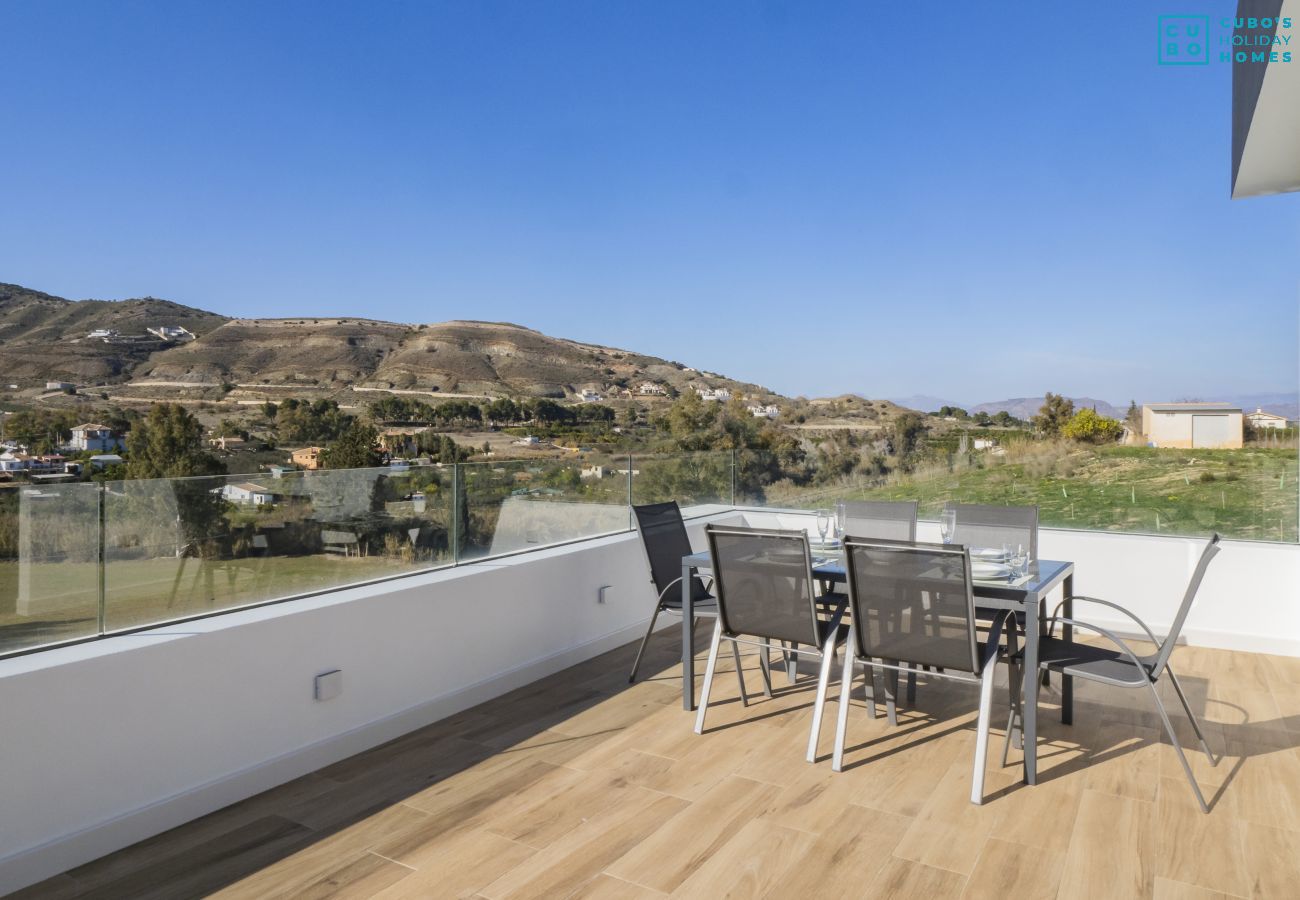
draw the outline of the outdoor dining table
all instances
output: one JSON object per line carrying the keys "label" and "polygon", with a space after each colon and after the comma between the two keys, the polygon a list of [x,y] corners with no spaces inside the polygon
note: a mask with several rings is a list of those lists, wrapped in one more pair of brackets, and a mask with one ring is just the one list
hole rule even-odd
{"label": "outdoor dining table", "polygon": [[[1067,561],[1037,560],[1031,563],[1028,575],[1017,579],[1001,578],[994,580],[972,579],[972,592],[979,608],[1011,610],[1024,615],[1023,681],[1024,710],[1023,715],[1024,781],[1031,785],[1037,782],[1037,695],[1039,641],[1045,627],[1047,596],[1058,587],[1062,587],[1065,600],[1063,615],[1070,619],[1073,614],[1072,604],[1074,564]],[[691,591],[683,591],[682,646],[682,681],[683,705],[686,710],[695,709],[694,672],[695,650]],[[827,583],[844,583],[848,578],[841,558],[814,560],[813,575]],[[682,584],[690,584],[692,572],[711,571],[713,567],[711,553],[704,551],[684,556],[682,560]],[[1072,677],[1062,676],[1062,723],[1072,723]],[[1069,640],[1072,629],[1065,625],[1062,636]]]}

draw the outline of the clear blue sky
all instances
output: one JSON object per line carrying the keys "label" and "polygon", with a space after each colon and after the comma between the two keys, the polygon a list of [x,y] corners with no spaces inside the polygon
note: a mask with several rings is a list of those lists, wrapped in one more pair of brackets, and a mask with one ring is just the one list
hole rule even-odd
{"label": "clear blue sky", "polygon": [[156,295],[238,316],[341,314],[416,322],[463,318],[516,321],[553,334],[645,351],[768,385],[784,393],[934,394],[971,402],[1056,390],[1120,401],[1296,389],[1300,195],[1230,202],[1230,66],[1178,70],[1155,65],[1157,12],[1232,14],[1236,3],[1131,4],[971,3],[470,2],[5,3],[0,8],[6,72],[0,81],[1,279],[74,298]]}

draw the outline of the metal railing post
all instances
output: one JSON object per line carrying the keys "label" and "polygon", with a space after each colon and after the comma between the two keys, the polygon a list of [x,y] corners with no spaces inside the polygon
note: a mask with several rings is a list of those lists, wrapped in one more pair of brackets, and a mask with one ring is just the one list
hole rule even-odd
{"label": "metal railing post", "polygon": [[626,489],[628,512],[628,530],[634,529],[633,512],[634,499],[633,488],[633,467],[634,457],[630,452],[627,457],[627,470]]}
{"label": "metal railing post", "polygon": [[460,463],[456,462],[452,464],[451,519],[451,527],[450,538],[452,554],[452,565],[458,565],[460,554],[460,521],[461,515],[460,492]]}
{"label": "metal railing post", "polygon": [[106,501],[106,483],[100,482],[98,486],[97,497],[97,599],[98,603],[97,618],[98,633],[103,636],[106,632]]}
{"label": "metal railing post", "polygon": [[737,484],[738,452],[737,448],[731,448],[731,506],[734,510],[736,506],[737,492]]}

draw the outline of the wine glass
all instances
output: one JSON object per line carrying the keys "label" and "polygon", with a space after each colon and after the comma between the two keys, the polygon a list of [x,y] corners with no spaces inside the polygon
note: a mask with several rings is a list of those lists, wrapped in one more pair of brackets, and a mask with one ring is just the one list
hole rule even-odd
{"label": "wine glass", "polygon": [[835,536],[841,540],[845,536],[847,528],[847,509],[846,504],[842,501],[838,501],[835,507]]}
{"label": "wine glass", "polygon": [[816,525],[820,538],[821,545],[825,545],[826,541],[826,535],[831,525],[832,515],[830,510],[826,509],[818,509],[816,512]]}
{"label": "wine glass", "polygon": [[946,508],[941,511],[939,522],[942,542],[945,544],[951,543],[955,530],[955,523],[956,511],[950,508]]}

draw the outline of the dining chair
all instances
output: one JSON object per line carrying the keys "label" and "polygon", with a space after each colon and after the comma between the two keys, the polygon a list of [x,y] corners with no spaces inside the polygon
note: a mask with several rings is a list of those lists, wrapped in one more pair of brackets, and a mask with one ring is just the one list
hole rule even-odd
{"label": "dining chair", "polygon": [[996,616],[987,639],[977,639],[969,553],[964,546],[898,541],[850,539],[845,541],[851,640],[844,658],[832,768],[842,772],[852,683],[858,667],[889,669],[893,695],[897,690],[897,676],[909,666],[930,665],[934,677],[980,684],[980,696],[972,782],[971,803],[982,804],[983,788],[996,664],[1002,655],[1001,638],[1005,627],[1014,635],[1015,619],[1005,612]]}
{"label": "dining chair", "polygon": [[1028,550],[1031,560],[1038,560],[1038,537],[1039,513],[1037,505],[1005,506],[986,504],[950,503],[944,506],[955,513],[952,543],[960,544],[972,549],[987,548],[1001,549],[1005,544],[1013,551],[1018,546],[1023,546]]}
{"label": "dining chair", "polygon": [[[629,683],[634,683],[646,647],[653,633],[659,615],[664,612],[683,614],[682,587],[682,559],[693,552],[678,505],[674,500],[663,503],[633,506],[634,516],[657,599],[647,630],[639,646],[629,678]],[[700,617],[717,617],[717,603],[702,580],[693,573],[690,586],[695,622],[690,623],[693,628]],[[743,701],[747,704],[738,649],[733,647]],[[770,697],[770,678],[767,661],[760,656],[766,693]]]}
{"label": "dining chair", "polygon": [[[1158,713],[1202,811],[1208,814],[1209,808],[1198,785],[1157,689],[1157,682],[1166,674],[1211,765],[1218,765],[1182,687],[1169,663],[1170,658],[1209,565],[1219,551],[1220,537],[1216,532],[1206,544],[1194,569],[1168,633],[1161,641],[1144,621],[1131,611],[1115,603],[1094,597],[1078,595],[1070,597],[1069,601],[1096,604],[1119,612],[1136,624],[1157,649],[1154,654],[1138,655],[1114,632],[1096,625],[1059,615],[1063,599],[1048,620],[1048,633],[1039,640],[1038,660],[1041,669],[1116,687],[1150,690]],[[1057,623],[1092,632],[1107,640],[1113,648],[1052,636]],[[1009,726],[1003,756],[1004,762],[1013,729]],[[1018,731],[1018,711],[1013,713],[1013,724]],[[1013,656],[1013,664],[1019,665],[1021,657]],[[1034,702],[1034,698],[1026,698],[1025,703]]]}
{"label": "dining chair", "polygon": [[695,728],[697,735],[703,733],[720,644],[730,642],[734,652],[740,643],[757,646],[764,656],[771,641],[788,641],[794,646],[788,652],[820,658],[820,670],[806,757],[809,762],[814,762],[833,660],[837,646],[847,632],[842,623],[844,604],[839,602],[825,618],[819,611],[807,532],[711,525],[705,527],[713,559],[718,616],[708,657]]}
{"label": "dining chair", "polygon": [[904,501],[844,501],[845,515],[845,534],[863,538],[914,541],[916,536],[918,500]]}

